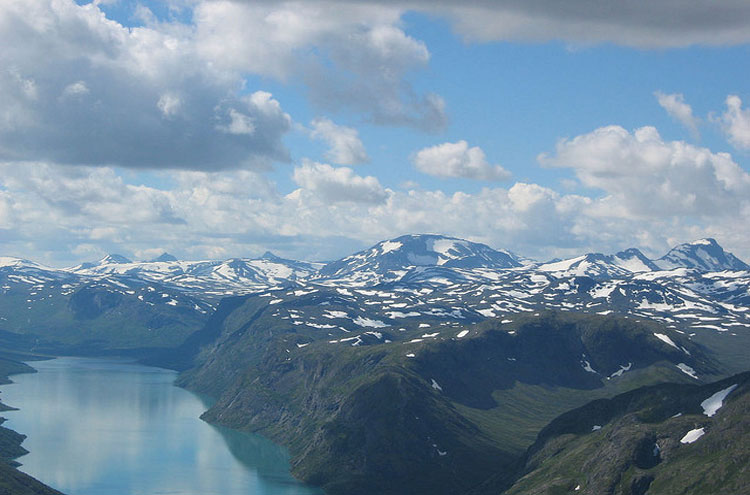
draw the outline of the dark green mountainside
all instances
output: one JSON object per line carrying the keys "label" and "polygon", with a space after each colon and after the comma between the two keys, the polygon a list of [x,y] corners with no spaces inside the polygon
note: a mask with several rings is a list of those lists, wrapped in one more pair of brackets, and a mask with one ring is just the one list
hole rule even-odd
{"label": "dark green mountainside", "polygon": [[[218,311],[204,330],[194,335],[193,347],[205,346],[197,358],[198,366],[181,375],[181,385],[220,398],[204,416],[208,421],[263,434],[290,447],[293,475],[335,494],[427,493],[431,494],[496,493],[510,485],[525,452],[540,430],[555,416],[598,397],[607,397],[642,386],[669,381],[696,382],[678,364],[704,379],[722,372],[700,346],[660,325],[623,318],[555,312],[514,316],[514,321],[487,320],[471,326],[449,326],[424,318],[403,328],[381,328],[345,339],[331,338],[327,325],[298,325],[282,314],[335,315],[343,311],[334,294],[321,292],[272,305],[261,295],[235,299]],[[670,344],[655,336],[669,336]]]}
{"label": "dark green mountainside", "polygon": [[[126,288],[113,282],[93,282],[73,287],[62,281],[31,287],[18,284],[4,286],[0,291],[0,347],[21,351],[54,354],[100,354],[118,352],[139,355],[150,355],[159,349],[177,346],[193,333],[204,325],[208,317],[205,304],[183,294],[153,284],[133,283]],[[0,272],[0,283],[5,282]]]}
{"label": "dark green mountainside", "polygon": [[[522,478],[508,491],[507,495],[550,495],[572,493],[588,495],[643,495],[647,493],[663,495],[746,495],[750,481],[750,373],[745,373],[704,386],[668,384],[642,388],[605,400],[598,400],[562,415],[544,428],[525,458]],[[709,398],[721,391],[727,394],[716,413],[709,417],[703,406]]]}

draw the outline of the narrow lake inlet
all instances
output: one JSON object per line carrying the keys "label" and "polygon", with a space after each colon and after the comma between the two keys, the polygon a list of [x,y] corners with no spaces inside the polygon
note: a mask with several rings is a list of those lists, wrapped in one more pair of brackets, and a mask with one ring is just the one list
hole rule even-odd
{"label": "narrow lake inlet", "polygon": [[196,395],[172,385],[176,375],[173,371],[144,366],[123,360],[67,357],[30,363],[39,373],[12,376],[15,383],[1,387],[3,402],[20,409],[3,413],[8,420],[6,426],[28,436],[23,445],[30,453],[18,459],[23,465],[20,469],[68,495],[320,495],[322,491],[303,485],[289,475],[289,458],[285,449],[262,437],[207,424],[198,418],[209,405]]}

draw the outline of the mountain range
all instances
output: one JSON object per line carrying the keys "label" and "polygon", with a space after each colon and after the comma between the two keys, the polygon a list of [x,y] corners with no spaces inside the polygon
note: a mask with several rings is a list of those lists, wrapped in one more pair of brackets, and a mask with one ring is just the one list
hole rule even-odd
{"label": "mountain range", "polygon": [[745,338],[736,331],[750,323],[749,267],[709,238],[677,246],[660,259],[650,260],[635,247],[612,255],[593,253],[554,262],[538,262],[481,244],[444,236],[424,234],[400,236],[331,263],[311,263],[279,258],[270,253],[256,259],[231,259],[223,261],[179,261],[166,253],[153,261],[133,262],[120,255],[110,255],[98,261],[60,270],[17,258],[0,258],[0,341],[25,335],[40,349],[130,350],[176,347],[202,326],[223,297],[265,293],[284,301],[299,293],[333,288],[350,301],[352,318],[339,318],[339,325],[366,338],[367,325],[358,325],[354,320],[363,318],[394,327],[415,318],[435,317],[454,324],[544,309],[621,315],[658,320],[700,339],[716,340],[719,332],[723,346],[731,350],[731,337]]}
{"label": "mountain range", "polygon": [[[290,448],[293,474],[332,493],[375,493],[487,494],[516,489],[531,479],[542,493],[568,493],[577,479],[548,483],[555,470],[538,471],[555,440],[547,428],[573,408],[586,408],[591,400],[613,400],[617,411],[596,424],[604,429],[629,406],[616,397],[666,382],[700,387],[746,369],[750,343],[750,268],[710,238],[680,245],[654,261],[634,247],[611,255],[590,253],[564,260],[538,262],[481,244],[444,236],[424,234],[398,237],[328,264],[281,259],[269,253],[260,258],[219,261],[180,261],[167,254],[148,262],[133,262],[119,255],[65,269],[54,269],[16,258],[0,258],[0,346],[18,351],[80,354],[127,353],[150,363],[182,371],[178,384],[217,399],[203,417],[211,422],[266,435]],[[581,480],[583,493],[608,493],[592,480]],[[623,476],[628,467],[617,463],[606,476]],[[627,494],[632,485],[609,484]],[[561,464],[561,473],[577,464]],[[639,471],[633,480],[650,476]],[[585,434],[580,448],[589,448]]]}

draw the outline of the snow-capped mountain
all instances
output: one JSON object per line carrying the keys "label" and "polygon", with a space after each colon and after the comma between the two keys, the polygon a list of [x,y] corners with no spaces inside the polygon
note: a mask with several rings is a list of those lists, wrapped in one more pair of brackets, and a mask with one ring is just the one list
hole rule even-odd
{"label": "snow-capped mountain", "polygon": [[654,262],[660,267],[667,270],[675,268],[694,268],[704,271],[745,270],[750,270],[750,266],[724,250],[713,238],[706,238],[687,243],[681,244],[673,248],[664,256]]}
{"label": "snow-capped mountain", "polygon": [[133,262],[117,255],[109,255],[96,263],[87,263],[68,269],[69,272],[79,275],[98,278],[110,276],[116,276],[156,283],[188,292],[200,297],[211,299],[231,294],[242,294],[308,277],[317,271],[321,265],[293,260],[286,260],[267,252],[261,258],[255,259],[236,258],[222,261],[215,260],[205,261],[179,261],[168,255],[159,257],[158,261],[144,262]]}
{"label": "snow-capped mountain", "polygon": [[631,248],[613,255],[606,255],[598,253],[591,253],[581,256],[565,260],[546,263],[539,266],[538,270],[551,274],[557,277],[586,276],[598,279],[625,276],[635,273],[646,272],[660,269],[654,262],[649,259],[639,250],[635,248]]}
{"label": "snow-capped mountain", "polygon": [[438,267],[461,270],[470,269],[503,269],[523,267],[522,259],[507,251],[499,251],[482,244],[440,235],[428,234],[402,236],[394,239],[380,242],[372,247],[328,264],[321,269],[315,277],[318,281],[330,284],[342,283],[350,285],[367,285],[400,280],[416,267]]}
{"label": "snow-capped mountain", "polygon": [[0,257],[0,282],[4,282],[4,287],[12,283],[20,283],[28,285],[64,280],[64,279],[71,278],[69,274],[55,268],[47,267],[32,261],[14,257]]}
{"label": "snow-capped mountain", "polygon": [[[68,269],[55,269],[17,258],[0,258],[0,329],[3,318],[21,325],[34,313],[47,314],[47,306],[67,300],[85,287],[97,287],[97,301],[116,296],[141,302],[145,311],[188,311],[205,318],[223,296],[256,293],[268,298],[268,305],[300,308],[286,315],[297,323],[327,330],[334,342],[365,342],[376,334],[385,339],[388,332],[420,323],[431,327],[452,326],[488,318],[513,319],[513,315],[550,309],[605,314],[617,314],[660,321],[685,334],[704,332],[735,336],[750,330],[750,269],[710,239],[676,247],[656,263],[634,248],[611,255],[592,253],[562,261],[538,263],[478,243],[437,235],[411,235],[381,242],[368,249],[326,265],[283,259],[268,253],[257,259],[238,258],[221,261],[175,261],[164,255],[160,261],[134,262],[116,255]],[[309,295],[313,300],[309,308],[330,304],[333,312],[321,313],[324,308],[303,310],[298,299]],[[350,335],[337,339],[336,328]],[[674,267],[678,261],[691,267]]]}

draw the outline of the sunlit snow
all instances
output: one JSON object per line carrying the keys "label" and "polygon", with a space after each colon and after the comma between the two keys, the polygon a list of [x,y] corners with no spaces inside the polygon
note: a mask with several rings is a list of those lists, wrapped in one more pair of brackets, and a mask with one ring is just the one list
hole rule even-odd
{"label": "sunlit snow", "polygon": [[680,441],[683,444],[689,444],[695,442],[705,434],[704,428],[694,429],[689,431],[688,433],[684,435]]}
{"label": "sunlit snow", "polygon": [[705,415],[711,417],[722,407],[724,399],[738,386],[735,384],[718,392],[717,392],[701,403]]}

